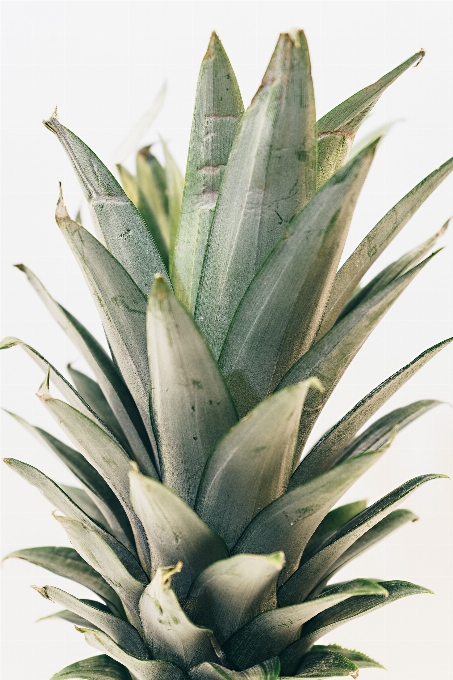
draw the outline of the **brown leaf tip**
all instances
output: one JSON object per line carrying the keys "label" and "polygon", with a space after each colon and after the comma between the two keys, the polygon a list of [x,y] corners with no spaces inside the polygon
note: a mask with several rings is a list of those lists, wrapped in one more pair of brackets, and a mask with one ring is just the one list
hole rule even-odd
{"label": "brown leaf tip", "polygon": [[414,68],[418,66],[422,61],[426,54],[426,50],[424,48],[420,48],[419,55],[420,55],[418,61],[414,64]]}
{"label": "brown leaf tip", "polygon": [[203,61],[208,61],[216,56],[216,49],[221,43],[217,34],[214,30],[211,35],[207,50],[203,59]]}

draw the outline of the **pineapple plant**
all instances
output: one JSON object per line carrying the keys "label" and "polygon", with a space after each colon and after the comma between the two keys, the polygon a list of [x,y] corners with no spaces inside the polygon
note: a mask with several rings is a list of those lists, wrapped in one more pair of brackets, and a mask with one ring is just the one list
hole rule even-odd
{"label": "pineapple plant", "polygon": [[[53,680],[74,678],[114,680],[200,680],[292,677],[357,677],[360,669],[381,667],[364,653],[317,641],[340,625],[408,595],[429,592],[414,583],[363,578],[330,583],[344,565],[416,516],[399,505],[418,487],[443,475],[431,474],[413,478],[374,503],[336,504],[357,479],[384,456],[396,433],[439,403],[422,399],[367,422],[406,381],[451,342],[451,337],[429,348],[369,392],[307,451],[308,436],[343,373],[384,314],[435,255],[434,246],[446,227],[384,269],[365,286],[361,282],[370,267],[431,193],[453,169],[453,158],[434,170],[381,219],[340,268],[339,264],[354,209],[380,141],[379,133],[358,149],[351,148],[359,127],[387,87],[424,56],[421,51],[317,120],[308,48],[303,31],[280,35],[262,83],[245,112],[236,78],[220,40],[213,34],[200,70],[185,179],[164,144],[165,164],[161,165],[149,146],[138,151],[136,175],[119,165],[120,184],[90,148],[59,121],[56,111],[45,123],[66,150],[89,204],[96,236],[69,215],[60,189],[55,221],[79,263],[100,314],[110,353],[49,292],[29,268],[18,265],[44,304],[86,360],[95,379],[69,366],[70,383],[44,356],[17,338],[6,338],[0,347],[21,346],[44,371],[38,397],[72,442],[72,447],[12,413],[17,420],[64,462],[78,480],[78,487],[59,485],[35,468],[12,458],[4,462],[46,496],[73,548],[47,546],[23,549],[7,555],[31,562],[88,588],[98,599],[81,599],[50,585],[35,588],[43,597],[63,607],[57,616],[74,624],[99,654],[72,664],[53,675]],[[53,396],[51,385],[62,394],[64,401]]]}

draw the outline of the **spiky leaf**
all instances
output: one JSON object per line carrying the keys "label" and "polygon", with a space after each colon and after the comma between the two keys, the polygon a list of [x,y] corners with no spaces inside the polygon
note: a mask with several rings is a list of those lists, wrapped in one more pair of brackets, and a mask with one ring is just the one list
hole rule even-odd
{"label": "spiky leaf", "polygon": [[126,668],[106,655],[98,655],[77,662],[66,667],[51,677],[51,680],[68,680],[72,679],[85,680],[130,680],[129,674]]}

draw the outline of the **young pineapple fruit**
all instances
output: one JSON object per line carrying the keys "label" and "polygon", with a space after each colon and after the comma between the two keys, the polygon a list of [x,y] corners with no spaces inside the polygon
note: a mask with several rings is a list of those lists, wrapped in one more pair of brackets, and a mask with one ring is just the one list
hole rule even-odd
{"label": "young pineapple fruit", "polygon": [[[33,348],[11,337],[2,346],[20,345],[46,371],[38,396],[74,444],[74,449],[37,427],[19,421],[65,462],[80,483],[78,487],[59,486],[32,466],[10,458],[5,462],[44,494],[59,512],[55,516],[73,546],[28,548],[11,554],[87,586],[100,599],[83,601],[51,585],[36,589],[46,598],[64,607],[58,616],[72,623],[101,654],[70,665],[52,679],[161,680],[272,680],[280,676],[317,677],[357,676],[359,669],[381,666],[363,653],[315,642],[340,624],[406,596],[429,591],[409,582],[362,579],[333,584],[329,581],[344,564],[415,516],[399,506],[414,489],[441,475],[423,475],[405,483],[369,507],[360,501],[331,509],[352,484],[385,454],[394,433],[439,403],[425,399],[390,412],[357,434],[378,409],[416,372],[452,340],[446,340],[426,350],[369,393],[307,452],[306,441],[320,412],[350,362],[383,315],[426,264],[439,233],[386,268],[365,287],[359,284],[371,265],[429,195],[453,169],[453,158],[429,175],[382,218],[338,271],[339,263],[354,208],[378,147],[378,137],[351,156],[351,145],[358,128],[386,88],[424,55],[419,52],[375,83],[358,92],[317,121],[309,56],[304,33],[281,34],[258,92],[245,113],[233,70],[218,37],[213,34],[200,70],[185,181],[166,148],[164,169],[148,148],[138,151],[136,176],[119,166],[125,192],[95,154],[54,115],[44,124],[55,133],[67,153],[89,203],[97,237],[69,217],[60,194],[55,218],[82,270],[101,316],[111,356],[70,312],[55,301],[32,272],[19,264],[37,293],[85,358],[97,381],[70,367],[73,385]],[[67,401],[53,397],[50,381]]]}

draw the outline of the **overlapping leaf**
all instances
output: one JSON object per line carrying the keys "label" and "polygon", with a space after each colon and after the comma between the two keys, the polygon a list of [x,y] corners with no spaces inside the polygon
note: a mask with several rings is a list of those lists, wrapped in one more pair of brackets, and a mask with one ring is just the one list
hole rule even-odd
{"label": "overlapping leaf", "polygon": [[285,232],[290,221],[311,197],[315,190],[316,154],[316,131],[314,99],[308,51],[304,34],[299,31],[293,41],[287,33],[281,35],[261,85],[241,122],[225,171],[209,238],[195,311],[195,318],[213,350],[214,355],[218,357],[230,324],[239,302],[256,272],[277,242]]}
{"label": "overlapping leaf", "polygon": [[194,311],[203,262],[212,220],[222,179],[243,110],[242,100],[234,72],[221,42],[215,32],[211,36],[209,46],[201,66],[198,81],[181,212],[172,267],[171,276],[177,297],[190,312]]}
{"label": "overlapping leaf", "polygon": [[228,680],[278,680],[280,669],[280,662],[278,657],[274,657],[241,672],[235,671],[227,667],[212,663],[205,663],[198,666],[190,671],[190,676],[191,680]]}
{"label": "overlapping leaf", "polygon": [[365,500],[362,500],[343,505],[330,511],[319,525],[307,544],[305,552],[315,551],[315,548],[323,543],[325,539],[351,519],[366,508],[367,504]]}
{"label": "overlapping leaf", "polygon": [[73,679],[84,680],[129,680],[130,677],[126,668],[106,655],[98,655],[74,663],[66,667],[59,672],[52,676],[51,680],[69,680]]}

